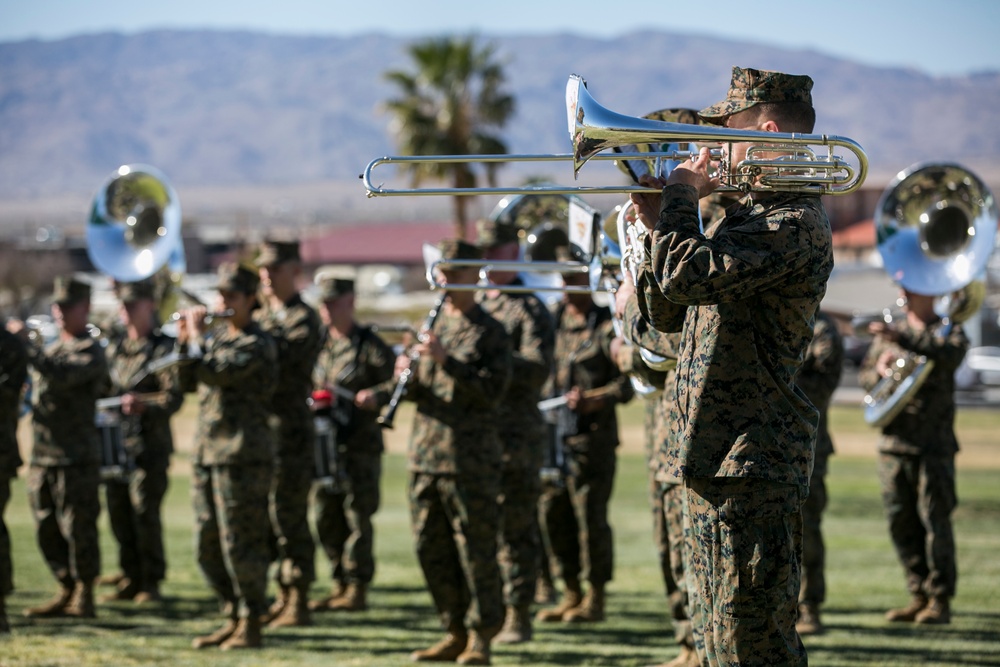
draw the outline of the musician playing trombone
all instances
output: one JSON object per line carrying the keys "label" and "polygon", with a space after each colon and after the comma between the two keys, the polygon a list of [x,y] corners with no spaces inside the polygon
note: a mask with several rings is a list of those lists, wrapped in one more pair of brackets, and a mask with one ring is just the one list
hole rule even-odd
{"label": "musician playing trombone", "polygon": [[[447,285],[476,283],[478,268],[470,267],[441,268],[440,272],[446,294],[429,326],[409,354],[399,355],[395,368],[397,376],[410,369],[406,398],[417,405],[409,447],[409,497],[417,556],[440,619],[447,632],[444,639],[431,647],[411,653],[413,661],[456,661],[462,664],[490,664],[490,641],[499,632],[505,614],[497,556],[498,506],[502,465],[502,446],[498,435],[499,405],[505,394],[511,376],[511,342],[503,326],[477,305],[475,291],[447,290]],[[461,240],[447,238],[438,245],[442,260],[473,260],[482,257],[478,247]]]}
{"label": "musician playing trombone", "polygon": [[110,524],[119,546],[120,573],[108,581],[116,586],[115,592],[102,597],[102,601],[133,600],[138,604],[159,601],[159,583],[165,578],[166,562],[161,525],[161,504],[168,487],[168,470],[173,443],[169,419],[182,406],[183,398],[175,367],[149,374],[147,364],[172,353],[176,341],[157,327],[155,288],[152,278],[136,282],[115,282],[115,292],[120,302],[119,314],[125,331],[110,339],[106,351],[109,361],[112,395],[120,397],[120,407],[109,408],[120,412],[125,452],[127,459],[123,478],[107,480],[105,491]]}
{"label": "musician playing trombone", "polygon": [[[644,177],[640,181],[663,192],[631,195],[649,232],[647,257],[639,271],[638,302],[654,326],[663,331],[681,331],[675,399],[679,433],[669,441],[665,460],[670,475],[684,483],[685,565],[695,641],[702,664],[806,665],[806,651],[796,630],[802,504],[807,496],[819,413],[792,379],[812,336],[813,323],[833,265],[831,228],[818,194],[749,192],[715,228],[703,233],[698,218],[698,202],[719,186],[707,147],[697,157],[674,168],[667,179]],[[698,113],[702,120],[740,130],[810,133],[815,119],[809,77],[734,66],[727,99]],[[725,150],[733,169],[744,159],[749,143],[734,143]],[[728,548],[717,549],[719,538]]]}
{"label": "musician playing trombone", "polygon": [[311,611],[359,611],[367,608],[367,591],[375,571],[372,518],[380,504],[381,459],[384,449],[382,430],[377,421],[379,410],[387,404],[393,389],[394,352],[371,327],[355,322],[355,281],[352,273],[327,271],[317,274],[315,281],[319,289],[320,315],[327,333],[313,373],[314,399],[317,391],[328,393],[334,429],[333,453],[325,462],[327,469],[318,472],[313,492],[316,531],[321,545],[331,563],[333,584],[330,595],[309,604]]}

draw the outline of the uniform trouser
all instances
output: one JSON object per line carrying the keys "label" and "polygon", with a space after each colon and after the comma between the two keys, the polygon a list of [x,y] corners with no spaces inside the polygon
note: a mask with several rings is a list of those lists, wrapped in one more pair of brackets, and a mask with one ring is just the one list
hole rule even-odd
{"label": "uniform trouser", "polygon": [[914,594],[921,592],[927,595],[951,597],[955,595],[957,578],[954,535],[950,516],[957,503],[955,480],[954,456],[917,456],[880,453],[878,467],[882,490],[882,497],[889,526],[890,535],[906,576],[908,590]]}
{"label": "uniform trouser", "polygon": [[10,483],[8,478],[0,479],[0,597],[6,597],[14,590],[13,581],[13,569],[12,565],[10,535],[4,520],[4,512],[10,498]]}
{"label": "uniform trouser", "polygon": [[802,540],[802,572],[799,602],[817,605],[822,604],[825,600],[825,548],[821,528],[822,514],[827,505],[827,491],[825,481],[825,474],[814,472],[811,477],[809,494],[802,508],[803,535]]}
{"label": "uniform trouser", "polygon": [[315,578],[315,547],[308,519],[309,496],[315,474],[311,441],[308,449],[302,449],[302,455],[284,455],[276,460],[273,479],[269,496],[270,504],[269,511],[273,534],[272,559],[278,562],[276,578],[280,585],[307,588]]}
{"label": "uniform trouser", "polygon": [[29,500],[35,520],[39,547],[53,575],[66,587],[70,587],[76,582],[92,582],[100,573],[100,556],[97,524],[100,508],[98,488],[100,478],[97,464],[84,466],[31,466],[28,475]]}
{"label": "uniform trouser", "polygon": [[663,519],[663,529],[666,535],[668,565],[672,582],[675,582],[674,590],[668,593],[670,611],[673,623],[675,641],[679,644],[694,649],[694,642],[689,607],[689,595],[685,577],[684,551],[683,508],[684,488],[682,484],[657,484],[660,493]]}
{"label": "uniform trouser", "polygon": [[373,553],[374,533],[372,519],[380,505],[381,453],[352,454],[344,458],[345,483],[338,490],[316,482],[314,492],[316,530],[321,545],[331,564],[333,580],[343,583],[369,584],[374,576],[375,564]]}
{"label": "uniform trouser", "polygon": [[504,601],[509,607],[523,608],[530,606],[534,599],[537,576],[542,554],[538,523],[538,502],[541,490],[538,467],[514,468],[509,467],[504,470],[501,486],[500,505],[500,524],[498,548],[499,563],[504,583]]}
{"label": "uniform trouser", "polygon": [[459,476],[411,473],[409,485],[410,508],[418,560],[444,627],[450,629],[464,628],[480,630],[499,626],[504,616],[501,579],[497,559],[497,533],[499,520],[496,500],[499,492],[499,479],[463,479]]}
{"label": "uniform trouser", "polygon": [[105,492],[110,524],[119,546],[119,564],[126,578],[138,585],[143,590],[150,590],[165,578],[166,564],[162,532],[161,510],[162,502],[168,487],[167,464],[154,466],[137,468],[130,473],[126,481],[107,481]]}
{"label": "uniform trouser", "polygon": [[800,494],[796,487],[750,478],[686,478],[684,490],[684,517],[685,563],[695,644],[703,665],[731,665],[806,666],[806,651],[795,629],[800,578],[801,527]]}
{"label": "uniform trouser", "polygon": [[612,580],[613,570],[613,537],[607,514],[616,468],[616,457],[613,447],[604,451],[592,452],[573,451],[571,455],[572,474],[568,475],[565,489],[548,489],[541,495],[539,511],[543,537],[553,573],[565,580],[585,580],[594,585],[603,585]]}
{"label": "uniform trouser", "polygon": [[195,519],[195,543],[197,561],[207,582],[233,617],[258,617],[267,611],[266,589],[271,531],[268,519],[268,495],[273,471],[271,463],[239,466],[195,466],[192,475],[192,496]]}

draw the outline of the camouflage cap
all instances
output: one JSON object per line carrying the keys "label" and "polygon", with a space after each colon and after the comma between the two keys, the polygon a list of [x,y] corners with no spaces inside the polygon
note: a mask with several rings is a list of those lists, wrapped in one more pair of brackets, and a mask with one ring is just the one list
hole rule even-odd
{"label": "camouflage cap", "polygon": [[124,303],[134,302],[145,299],[151,300],[155,300],[155,285],[152,279],[146,279],[141,281],[131,282],[121,282],[115,281],[114,286],[115,295]]}
{"label": "camouflage cap", "polygon": [[436,248],[440,251],[442,260],[467,260],[482,259],[482,254],[481,249],[475,245],[463,240],[454,238],[442,240]]}
{"label": "camouflage cap", "polygon": [[91,285],[71,276],[57,276],[54,280],[52,301],[57,304],[71,304],[91,299]]}
{"label": "camouflage cap", "polygon": [[519,242],[519,230],[516,225],[495,220],[489,219],[482,219],[477,222],[477,245],[482,249],[487,249],[513,242]]}
{"label": "camouflage cap", "polygon": [[218,281],[216,288],[221,292],[241,292],[247,294],[256,294],[260,283],[259,275],[256,270],[241,263],[233,262],[227,262],[220,265],[217,271]]}
{"label": "camouflage cap", "polygon": [[319,297],[324,301],[332,301],[346,294],[354,293],[355,289],[355,277],[354,272],[350,270],[331,269],[322,271],[316,274],[314,281],[315,285],[319,288]]}
{"label": "camouflage cap", "polygon": [[260,246],[259,254],[256,261],[257,266],[264,267],[278,265],[290,261],[300,261],[299,245],[299,241],[288,241],[266,240]]}
{"label": "camouflage cap", "polygon": [[800,102],[812,105],[811,91],[814,82],[809,76],[784,74],[779,72],[737,67],[733,66],[731,85],[726,99],[699,112],[699,118],[713,124],[723,124],[730,115],[743,111],[761,103],[788,102]]}

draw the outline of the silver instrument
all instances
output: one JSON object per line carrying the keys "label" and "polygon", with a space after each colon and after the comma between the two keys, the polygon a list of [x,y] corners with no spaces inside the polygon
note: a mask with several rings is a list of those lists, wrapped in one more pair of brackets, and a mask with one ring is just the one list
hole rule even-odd
{"label": "silver instrument", "polygon": [[[998,208],[992,193],[978,177],[957,164],[942,163],[915,165],[899,173],[883,194],[874,213],[879,250],[886,270],[894,281],[911,292],[938,296],[935,309],[947,330],[978,312],[985,295],[985,284],[981,276],[993,251],[997,232]],[[865,421],[876,428],[891,422],[915,395],[932,371],[933,361],[919,355],[906,354],[864,399]],[[883,319],[890,322],[892,314],[884,313]]]}
{"label": "silver instrument", "polygon": [[98,430],[100,439],[100,478],[102,482],[127,482],[130,473],[135,467],[134,462],[128,454],[125,444],[123,417],[119,410],[113,407],[106,407],[95,412],[95,424]]}

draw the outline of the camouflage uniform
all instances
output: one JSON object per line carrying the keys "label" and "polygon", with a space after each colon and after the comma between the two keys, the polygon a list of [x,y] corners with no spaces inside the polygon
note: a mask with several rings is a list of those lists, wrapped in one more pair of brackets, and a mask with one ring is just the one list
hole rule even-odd
{"label": "camouflage uniform", "polygon": [[503,447],[503,476],[500,499],[499,561],[504,581],[504,597],[506,606],[517,609],[527,609],[534,599],[536,578],[542,554],[538,522],[537,505],[541,490],[540,475],[547,429],[537,405],[551,368],[554,343],[554,334],[551,314],[536,296],[529,294],[490,293],[482,294],[480,304],[487,313],[502,324],[512,340],[513,352],[512,380],[505,399],[500,408],[500,436]]}
{"label": "camouflage uniform", "polygon": [[818,413],[792,379],[812,335],[813,322],[833,265],[830,225],[818,197],[775,195],[733,205],[722,222],[704,235],[699,231],[697,191],[686,185],[670,185],[663,189],[659,221],[649,238],[651,253],[640,274],[639,304],[646,318],[662,331],[682,331],[673,416],[677,431],[660,454],[664,474],[685,482],[684,511],[685,555],[695,639],[702,659],[714,664],[754,658],[770,664],[806,664],[805,650],[795,630],[801,526],[800,506],[807,495]]}
{"label": "camouflage uniform", "polygon": [[0,326],[0,610],[4,609],[2,600],[14,590],[9,531],[3,519],[5,509],[10,497],[10,479],[16,477],[18,468],[22,465],[16,437],[18,421],[20,415],[22,391],[27,377],[27,354],[23,343],[19,338]]}
{"label": "camouflage uniform", "polygon": [[609,309],[591,303],[587,314],[578,314],[561,305],[556,310],[556,367],[551,380],[551,394],[562,394],[576,385],[583,391],[606,387],[603,404],[594,412],[582,413],[566,411],[571,427],[565,431],[564,446],[569,461],[570,471],[565,491],[545,489],[540,502],[542,532],[553,573],[570,582],[584,580],[601,591],[613,577],[613,548],[612,529],[606,517],[616,468],[616,449],[619,442],[616,404],[629,401],[634,393],[628,378],[621,373],[611,355],[610,344],[615,335]]}
{"label": "camouflage uniform", "polygon": [[98,494],[99,480],[99,446],[95,420],[95,401],[107,391],[107,360],[98,341],[86,333],[74,338],[62,338],[43,347],[28,345],[28,355],[32,368],[33,394],[32,416],[34,440],[27,483],[30,502],[36,523],[39,546],[55,578],[67,589],[79,584],[90,585],[100,572],[100,557],[97,524],[100,507]]}
{"label": "camouflage uniform", "polygon": [[[377,422],[378,412],[356,409],[352,404],[349,409],[352,417],[348,432],[338,435],[339,467],[343,474],[343,484],[338,488],[331,488],[322,484],[315,484],[316,527],[320,543],[332,565],[331,577],[342,584],[370,584],[375,571],[372,518],[380,504],[381,457],[384,449],[382,431]],[[392,349],[369,327],[355,325],[349,337],[341,338],[328,337],[317,361],[313,376],[314,387],[321,389],[335,385],[354,392],[367,388],[373,388],[379,407],[387,404],[392,388],[394,357]]]}
{"label": "camouflage uniform", "polygon": [[503,621],[504,608],[497,556],[498,506],[502,466],[502,447],[498,434],[498,408],[511,378],[511,342],[501,325],[476,304],[460,315],[439,314],[431,329],[447,352],[447,361],[440,365],[427,355],[414,362],[416,370],[405,397],[417,405],[409,446],[409,499],[418,559],[443,625],[454,635],[463,636],[469,630],[487,634]]}
{"label": "camouflage uniform", "polygon": [[267,610],[266,593],[270,538],[271,534],[267,500],[274,466],[274,446],[267,419],[278,374],[277,353],[274,341],[254,322],[234,333],[227,329],[211,332],[199,344],[204,353],[200,360],[181,368],[183,387],[190,392],[197,386],[200,409],[193,461],[192,483],[197,561],[205,578],[232,618],[257,619]]}
{"label": "camouflage uniform", "polygon": [[911,594],[947,598],[955,596],[957,577],[954,536],[951,521],[951,514],[957,503],[954,460],[959,447],[954,428],[956,408],[954,374],[967,352],[969,341],[961,327],[956,325],[948,333],[939,321],[920,332],[907,325],[897,346],[877,337],[863,361],[859,381],[864,388],[871,390],[880,379],[874,365],[882,352],[892,346],[901,354],[906,351],[925,356],[935,363],[928,378],[896,417],[883,427],[879,445],[879,476],[890,535],[906,576],[907,587]]}
{"label": "camouflage uniform", "polygon": [[315,546],[308,523],[309,492],[314,474],[313,452],[315,433],[308,401],[312,386],[312,373],[324,338],[322,324],[316,311],[295,294],[283,307],[276,309],[260,309],[256,318],[261,328],[273,338],[277,347],[279,372],[270,409],[276,447],[273,483],[270,493],[270,512],[276,548],[273,553],[280,565],[276,575],[280,585],[305,590],[315,578]]}
{"label": "camouflage uniform", "polygon": [[821,605],[825,600],[825,550],[821,529],[822,514],[827,504],[826,484],[827,462],[834,449],[828,426],[828,411],[833,394],[840,381],[844,354],[843,342],[835,321],[827,314],[820,312],[815,321],[813,337],[794,380],[820,412],[813,468],[810,479],[809,494],[802,508],[803,525],[802,548],[802,574],[799,602],[808,605]]}

